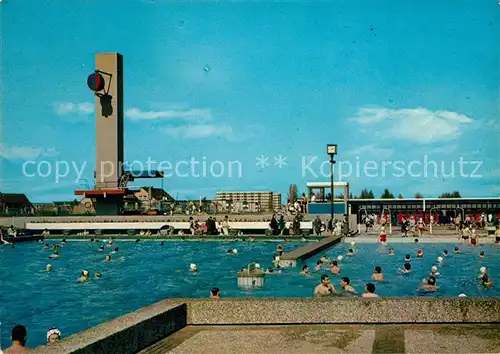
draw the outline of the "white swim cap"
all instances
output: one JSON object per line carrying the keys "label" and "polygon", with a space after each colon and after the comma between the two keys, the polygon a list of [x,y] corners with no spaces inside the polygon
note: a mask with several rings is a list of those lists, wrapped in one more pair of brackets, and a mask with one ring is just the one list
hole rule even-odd
{"label": "white swim cap", "polygon": [[191,265],[190,263],[190,269],[193,270],[197,268],[196,264],[192,263]]}
{"label": "white swim cap", "polygon": [[439,256],[437,259],[438,262],[442,262],[443,261],[443,257]]}
{"label": "white swim cap", "polygon": [[86,270],[83,270],[82,273],[85,277],[86,276],[90,273]]}
{"label": "white swim cap", "polygon": [[352,245],[350,246],[354,246],[356,244],[353,240],[350,244]]}
{"label": "white swim cap", "polygon": [[235,255],[236,253],[237,255],[238,251],[237,249],[233,249],[232,251]]}
{"label": "white swim cap", "polygon": [[274,257],[275,261],[279,261],[280,260],[280,256],[276,256]]}
{"label": "white swim cap", "polygon": [[47,335],[47,340],[49,340],[49,337],[54,334],[57,334],[60,338],[61,336],[61,331],[57,328],[52,328],[48,330]]}
{"label": "white swim cap", "polygon": [[47,264],[46,267],[51,267],[51,264]]}
{"label": "white swim cap", "polygon": [[484,266],[480,268],[480,272],[483,273],[487,272],[486,271],[486,266],[485,268]]}
{"label": "white swim cap", "polygon": [[255,264],[255,268],[260,268],[261,267],[260,264],[256,263]]}
{"label": "white swim cap", "polygon": [[433,271],[437,271],[437,267],[436,266],[432,266],[431,270]]}
{"label": "white swim cap", "polygon": [[459,297],[466,297],[468,296],[464,293],[462,293],[457,296]]}
{"label": "white swim cap", "polygon": [[342,254],[341,256],[340,254],[337,258],[338,261],[341,261],[343,258]]}

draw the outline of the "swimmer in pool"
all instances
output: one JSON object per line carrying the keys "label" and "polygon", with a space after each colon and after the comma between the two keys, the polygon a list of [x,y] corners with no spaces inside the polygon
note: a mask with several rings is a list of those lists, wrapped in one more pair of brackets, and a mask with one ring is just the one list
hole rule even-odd
{"label": "swimmer in pool", "polygon": [[436,276],[440,275],[436,266],[432,266],[430,274],[430,276],[436,277]]}
{"label": "swimmer in pool", "polygon": [[50,328],[47,333],[47,343],[48,345],[53,344],[61,340],[61,332],[58,328],[52,327],[54,328]]}
{"label": "swimmer in pool", "polygon": [[104,251],[104,246],[100,246],[98,250],[99,252]]}
{"label": "swimmer in pool", "polygon": [[446,250],[444,250],[442,254],[443,257],[447,257],[448,255],[448,251]]}
{"label": "swimmer in pool", "polygon": [[50,247],[49,244],[45,244],[43,248],[44,249],[48,249]]}
{"label": "swimmer in pool", "polygon": [[394,256],[395,255],[394,248],[390,248],[389,251],[389,256]]}
{"label": "swimmer in pool", "polygon": [[433,276],[429,276],[429,277],[425,282],[421,284],[420,288],[425,290],[433,292],[437,290],[439,288],[436,284],[436,278]]}
{"label": "swimmer in pool", "polygon": [[460,254],[460,251],[458,247],[455,247],[454,250],[454,254]]}
{"label": "swimmer in pool", "polygon": [[329,262],[329,258],[328,260],[327,255],[323,255],[320,260],[323,264],[325,264]]}
{"label": "swimmer in pool", "polygon": [[493,285],[492,280],[491,282],[491,277],[488,275],[486,267],[484,267],[484,266],[480,268],[480,275],[477,277],[482,281],[482,285],[486,287],[489,287]]}
{"label": "swimmer in pool", "polygon": [[354,288],[350,285],[350,279],[347,277],[342,277],[340,281],[340,285],[345,292],[356,294],[356,292]]}
{"label": "swimmer in pool", "polygon": [[367,298],[373,298],[380,297],[376,294],[375,293],[375,285],[372,283],[367,283],[365,287],[366,292],[361,295],[362,297]]}
{"label": "swimmer in pool", "polygon": [[215,287],[211,289],[210,294],[210,298],[213,299],[220,299],[220,289],[216,287]]}
{"label": "swimmer in pool", "polygon": [[340,273],[341,272],[339,267],[338,266],[338,262],[335,260],[334,260],[330,262],[330,270],[331,274],[335,275],[339,275]]}
{"label": "swimmer in pool", "polygon": [[440,264],[442,264],[444,259],[442,259],[444,258],[440,256],[438,257],[437,258],[437,262]]}
{"label": "swimmer in pool", "polygon": [[411,256],[408,254],[406,254],[405,257],[405,262],[410,262],[411,260]]}
{"label": "swimmer in pool", "polygon": [[302,267],[302,271],[299,274],[303,276],[311,276],[311,274],[307,265],[305,265]]}
{"label": "swimmer in pool", "polygon": [[48,256],[50,257],[47,258],[53,259],[61,257],[60,256],[59,254],[60,250],[60,249],[58,245],[56,245],[53,249],[53,251],[54,253]]}
{"label": "swimmer in pool", "polygon": [[315,287],[314,292],[314,296],[327,296],[336,293],[336,291],[334,287],[330,282],[328,275],[322,275],[321,278],[321,283]]}
{"label": "swimmer in pool", "polygon": [[107,262],[111,262],[111,256],[110,255],[106,255],[105,258],[105,260],[103,261]]}
{"label": "swimmer in pool", "polygon": [[424,255],[423,251],[420,249],[417,251],[417,256],[418,258],[422,258]]}
{"label": "swimmer in pool", "polygon": [[113,247],[113,241],[111,240],[107,243],[106,247]]}
{"label": "swimmer in pool", "polygon": [[405,263],[402,269],[400,269],[401,272],[405,274],[407,274],[411,272],[411,264],[409,263]]}
{"label": "swimmer in pool", "polygon": [[81,275],[82,273],[81,277],[78,278],[78,282],[84,282],[88,280],[89,276],[89,272],[86,270],[82,270]]}
{"label": "swimmer in pool", "polygon": [[315,272],[316,272],[320,271],[323,266],[323,262],[322,264],[321,260],[318,260],[315,267]]}
{"label": "swimmer in pool", "polygon": [[115,247],[113,251],[112,250],[111,254],[115,254],[118,253],[119,249],[118,247]]}
{"label": "swimmer in pool", "polygon": [[47,264],[46,267],[46,272],[50,272],[52,268],[51,264]]}
{"label": "swimmer in pool", "polygon": [[375,269],[375,273],[372,274],[371,279],[374,280],[379,281],[383,281],[384,279],[384,275],[382,273],[382,268],[380,266],[376,266]]}
{"label": "swimmer in pool", "polygon": [[164,244],[164,242],[162,242],[161,241],[160,246],[163,246]]}
{"label": "swimmer in pool", "polygon": [[95,275],[95,279],[98,279],[102,277],[102,274],[98,272],[96,272]]}
{"label": "swimmer in pool", "polygon": [[349,249],[347,254],[345,255],[350,256],[354,256],[355,254],[354,250],[353,249]]}
{"label": "swimmer in pool", "polygon": [[480,251],[479,257],[482,258],[484,258],[485,254],[484,251]]}
{"label": "swimmer in pool", "polygon": [[196,264],[192,263],[191,265],[190,263],[190,272],[197,272],[197,268]]}
{"label": "swimmer in pool", "polygon": [[230,249],[232,250],[228,250],[227,254],[232,255],[236,255],[238,254],[238,250],[236,249]]}

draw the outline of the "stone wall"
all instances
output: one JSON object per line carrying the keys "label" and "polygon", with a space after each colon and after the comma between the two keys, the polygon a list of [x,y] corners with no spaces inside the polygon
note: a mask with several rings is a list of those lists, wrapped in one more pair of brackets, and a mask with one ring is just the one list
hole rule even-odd
{"label": "stone wall", "polygon": [[123,354],[136,353],[188,325],[220,325],[321,324],[396,324],[451,323],[455,324],[476,323],[488,324],[500,322],[500,298],[389,298],[371,299],[334,297],[317,299],[309,298],[285,299],[179,299],[165,300],[76,334],[67,338],[55,345],[38,347],[33,353],[118,353]]}
{"label": "stone wall", "polygon": [[186,304],[162,301],[120,317],[71,336],[54,345],[46,346],[41,346],[35,349],[33,353],[76,353],[81,354],[112,353],[129,354],[136,353],[186,326],[187,321]]}
{"label": "stone wall", "polygon": [[214,301],[209,299],[191,300],[180,299],[175,301],[187,303],[188,324],[216,324],[220,325],[245,324],[312,324],[316,323],[333,324],[418,323],[500,323],[500,298],[454,298],[450,299],[412,298],[386,298],[372,299],[332,297],[333,298],[305,299],[225,299]]}

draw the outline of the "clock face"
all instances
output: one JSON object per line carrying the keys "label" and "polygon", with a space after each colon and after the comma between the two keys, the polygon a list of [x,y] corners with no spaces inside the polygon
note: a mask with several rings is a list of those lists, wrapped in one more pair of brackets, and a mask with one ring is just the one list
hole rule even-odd
{"label": "clock face", "polygon": [[327,153],[330,154],[336,154],[337,152],[337,146],[335,145],[328,145],[327,148]]}

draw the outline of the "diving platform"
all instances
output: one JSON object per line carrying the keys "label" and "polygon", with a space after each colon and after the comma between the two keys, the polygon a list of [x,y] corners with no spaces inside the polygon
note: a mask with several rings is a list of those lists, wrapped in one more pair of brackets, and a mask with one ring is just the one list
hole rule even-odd
{"label": "diving platform", "polygon": [[299,248],[289,253],[287,253],[280,257],[279,263],[280,267],[286,268],[287,267],[297,267],[297,262],[305,260],[315,255],[337,243],[341,241],[342,237],[343,236],[337,235],[331,236],[319,241]]}

